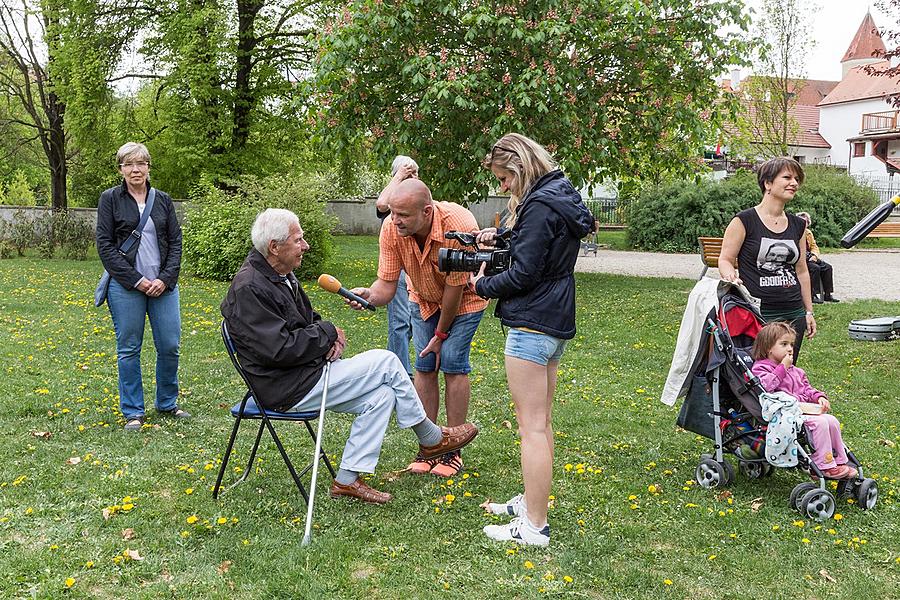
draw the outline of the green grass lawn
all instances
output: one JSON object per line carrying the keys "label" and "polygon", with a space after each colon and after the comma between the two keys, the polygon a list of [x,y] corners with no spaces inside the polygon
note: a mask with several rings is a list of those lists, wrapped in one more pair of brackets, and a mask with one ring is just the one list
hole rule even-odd
{"label": "green grass lawn", "polygon": [[[478,506],[487,498],[504,499],[520,491],[517,439],[503,368],[503,336],[498,321],[486,314],[474,341],[472,417],[482,433],[465,453],[466,475],[449,481],[399,474],[417,450],[413,433],[390,428],[373,485],[396,496],[387,507],[327,498],[327,477],[320,481],[312,546],[300,547],[305,507],[273,445],[266,442],[250,480],[215,502],[210,494],[232,422],[228,409],[244,392],[218,337],[219,304],[227,285],[184,277],[181,282],[183,329],[180,403],[196,416],[188,422],[163,421],[147,404],[150,427],[138,434],[124,434],[117,404],[114,336],[106,307],[95,309],[90,302],[100,263],[26,258],[0,261],[0,353],[2,357],[0,432],[5,458],[0,464],[0,597],[413,599],[426,598],[740,598],[897,598],[900,588],[900,509],[898,505],[898,377],[900,342],[868,343],[850,341],[845,328],[852,318],[900,314],[900,303],[866,301],[818,307],[820,335],[804,345],[802,361],[814,384],[830,392],[847,440],[881,488],[877,509],[866,513],[842,500],[840,518],[817,525],[787,508],[789,491],[805,476],[787,469],[759,482],[739,477],[727,491],[702,489],[691,480],[698,457],[711,443],[674,427],[675,411],[658,402],[691,281],[578,274],[578,333],[563,358],[555,409],[556,453],[551,522],[553,537],[549,549],[525,549],[486,540],[480,528],[493,521]],[[349,354],[385,345],[386,313],[354,313],[309,281],[304,286],[321,314],[347,330]],[[369,284],[376,270],[376,239],[367,237],[338,238],[339,254],[328,267],[347,287]],[[329,415],[325,448],[338,455],[349,430],[350,417]],[[280,430],[297,462],[312,452],[307,435],[296,425],[282,424]],[[153,354],[148,334],[143,361],[148,398],[152,398]],[[247,458],[253,422],[244,431],[229,475]]]}

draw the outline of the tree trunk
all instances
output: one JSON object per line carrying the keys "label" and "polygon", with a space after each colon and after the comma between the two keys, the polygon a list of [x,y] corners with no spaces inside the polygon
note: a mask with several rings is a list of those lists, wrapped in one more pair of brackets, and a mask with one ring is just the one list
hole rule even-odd
{"label": "tree trunk", "polygon": [[256,17],[264,4],[257,0],[238,0],[237,4],[238,14],[238,38],[236,56],[236,78],[234,94],[233,121],[231,148],[231,152],[240,152],[245,148],[250,135],[251,116],[255,106],[255,95],[251,81],[254,53],[257,43],[254,27]]}
{"label": "tree trunk", "polygon": [[51,175],[51,204],[54,211],[67,211],[67,163],[66,152],[67,142],[64,124],[65,104],[61,102],[55,92],[49,92],[48,97],[49,151],[47,156]]}

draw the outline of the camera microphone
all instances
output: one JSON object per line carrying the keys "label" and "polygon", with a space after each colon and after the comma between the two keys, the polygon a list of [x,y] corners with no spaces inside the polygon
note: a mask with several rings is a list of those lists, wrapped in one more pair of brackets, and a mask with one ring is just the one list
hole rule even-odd
{"label": "camera microphone", "polygon": [[849,230],[840,241],[840,245],[845,248],[850,248],[866,237],[872,230],[889,216],[896,206],[900,205],[900,196],[895,196],[894,198],[885,202],[877,207],[873,210]]}
{"label": "camera microphone", "polygon": [[328,274],[321,274],[317,281],[319,286],[326,291],[337,294],[349,300],[356,302],[366,309],[375,312],[377,308],[366,300],[343,287],[338,279]]}

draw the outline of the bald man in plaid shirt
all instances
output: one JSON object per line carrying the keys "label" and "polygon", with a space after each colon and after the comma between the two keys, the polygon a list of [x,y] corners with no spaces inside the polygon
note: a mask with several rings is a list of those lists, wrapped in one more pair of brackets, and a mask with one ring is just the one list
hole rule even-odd
{"label": "bald man in plaid shirt", "polygon": [[[377,306],[386,304],[394,297],[401,268],[406,272],[413,326],[413,341],[417,353],[414,385],[428,417],[436,422],[440,403],[439,370],[445,374],[445,407],[448,426],[465,423],[471,392],[469,377],[470,368],[469,357],[472,340],[488,301],[476,295],[469,284],[470,274],[462,272],[444,273],[438,269],[438,254],[441,247],[462,248],[457,241],[444,239],[447,231],[478,231],[478,226],[471,212],[456,203],[433,201],[429,188],[418,179],[407,179],[400,183],[387,201],[392,215],[384,220],[380,234],[378,278],[369,288],[356,288],[352,291]],[[421,474],[430,473],[445,477],[455,476],[463,467],[462,460],[458,450],[437,459],[428,459],[418,456],[409,466],[410,471]],[[355,308],[361,308],[357,303],[350,303]]]}

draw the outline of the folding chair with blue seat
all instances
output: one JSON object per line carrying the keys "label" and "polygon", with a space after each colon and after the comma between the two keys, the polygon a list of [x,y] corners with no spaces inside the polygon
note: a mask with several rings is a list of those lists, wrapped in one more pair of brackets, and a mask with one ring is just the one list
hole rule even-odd
{"label": "folding chair with blue seat", "polygon": [[[223,341],[233,365],[247,386],[243,399],[230,409],[235,421],[213,492],[213,497],[218,498],[221,484],[231,453],[241,421],[245,419],[259,419],[260,423],[247,466],[240,478],[226,489],[223,493],[245,481],[251,471],[264,428],[269,431],[291,475],[305,502],[309,505],[310,497],[301,480],[304,475],[316,466],[317,461],[313,460],[297,473],[272,423],[274,421],[284,421],[303,422],[318,451],[319,458],[323,460],[333,479],[336,473],[318,439],[317,435],[310,422],[320,417],[320,411],[285,413],[265,409],[256,402],[257,397],[248,378],[239,361],[234,344],[228,332],[226,324],[224,320],[220,328]],[[315,486],[315,476],[311,484]]]}

